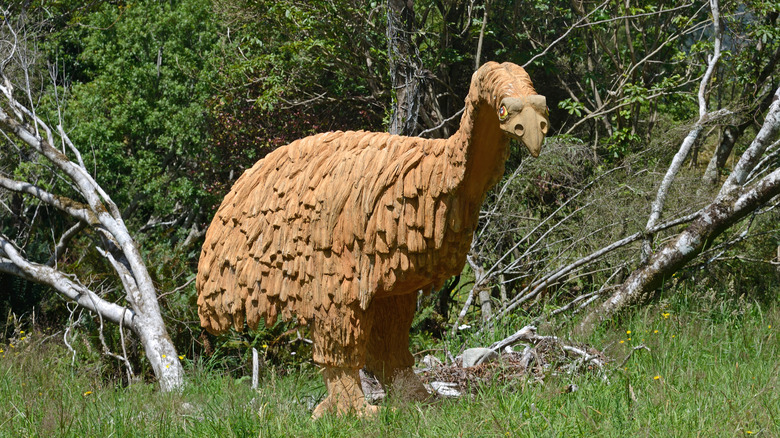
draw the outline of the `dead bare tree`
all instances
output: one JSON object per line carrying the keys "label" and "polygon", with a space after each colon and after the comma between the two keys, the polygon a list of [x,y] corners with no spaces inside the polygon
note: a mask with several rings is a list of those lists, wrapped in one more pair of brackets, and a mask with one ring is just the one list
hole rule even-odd
{"label": "dead bare tree", "polygon": [[[87,169],[77,146],[72,143],[60,121],[55,128],[37,114],[32,77],[37,73],[32,37],[22,18],[17,18],[9,11],[2,11],[0,47],[0,131],[3,136],[0,147],[8,157],[17,156],[20,162],[35,160],[51,172],[49,185],[16,179],[4,169],[0,169],[0,188],[13,194],[33,198],[38,205],[53,207],[74,224],[59,238],[48,261],[43,263],[30,259],[19,241],[0,233],[0,271],[49,286],[66,300],[97,314],[102,323],[104,319],[131,330],[139,337],[162,390],[166,391],[180,389],[183,383],[183,368],[162,319],[154,285],[138,248],[125,225],[118,207]],[[75,276],[59,269],[58,260],[74,237],[84,230],[90,230],[99,238],[94,248],[110,263],[124,288],[126,305],[108,301]],[[60,194],[52,191],[59,186]]]}
{"label": "dead bare tree", "polygon": [[[768,149],[777,150],[778,142],[771,143],[780,128],[780,87],[774,93],[775,99],[768,112],[761,129],[749,147],[743,154],[734,170],[721,188],[716,198],[708,205],[699,211],[696,219],[683,231],[653,254],[646,263],[634,271],[615,293],[593,312],[589,313],[580,325],[580,330],[585,331],[590,330],[593,325],[625,310],[632,305],[644,304],[654,297],[658,287],[676,271],[713,244],[714,239],[731,226],[768,203],[780,193],[780,168],[764,167],[768,162],[760,160]],[[755,174],[753,180],[748,177]],[[756,167],[761,163],[762,167]]]}

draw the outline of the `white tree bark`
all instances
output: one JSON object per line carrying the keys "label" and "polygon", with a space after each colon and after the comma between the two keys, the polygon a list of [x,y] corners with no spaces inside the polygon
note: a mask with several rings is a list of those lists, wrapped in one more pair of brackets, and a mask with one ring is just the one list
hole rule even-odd
{"label": "white tree bark", "polygon": [[780,87],[774,92],[774,99],[769,109],[762,127],[749,147],[743,154],[732,172],[724,183],[719,193],[718,197],[728,196],[732,192],[744,184],[749,176],[764,154],[775,136],[780,129]]}
{"label": "white tree bark", "polygon": [[473,288],[477,292],[480,304],[481,314],[484,323],[490,320],[492,316],[492,312],[491,291],[486,276],[485,269],[476,261],[472,255],[467,256],[467,261],[475,275],[475,280]]}
{"label": "white tree bark", "polygon": [[750,189],[741,194],[732,193],[739,196],[726,197],[714,202],[701,210],[701,215],[684,231],[652,256],[647,264],[633,272],[618,291],[602,304],[597,311],[590,313],[580,325],[580,331],[588,331],[596,324],[606,319],[632,305],[645,303],[652,297],[655,290],[674,273],[711,244],[713,240],[732,225],[749,214],[780,193],[780,169],[776,169]]}
{"label": "white tree bark", "polygon": [[650,231],[657,223],[661,216],[669,189],[693,146],[699,137],[704,127],[705,122],[725,112],[721,110],[710,114],[707,108],[707,102],[706,95],[709,84],[721,55],[722,30],[719,17],[719,8],[717,0],[710,0],[713,22],[714,46],[713,53],[709,58],[708,66],[702,78],[698,93],[699,117],[695,124],[682,143],[678,151],[675,155],[659,187],[656,197],[651,206],[651,211],[645,229],[648,237],[643,241],[641,259],[642,264],[647,263],[651,252],[652,235]]}
{"label": "white tree bark", "polygon": [[[587,265],[596,261],[615,250],[626,246],[641,239],[645,233],[638,232],[610,244],[544,275],[529,284],[524,288],[512,299],[508,303],[500,312],[495,313],[489,323],[491,324],[509,314],[522,304],[534,298],[547,287],[556,283],[569,274]],[[659,225],[657,225],[650,231],[654,233],[690,222],[700,216],[700,211]],[[588,296],[592,299],[596,297]]]}
{"label": "white tree bark", "polygon": [[[139,336],[162,390],[167,391],[181,388],[183,381],[183,370],[174,346],[167,332],[159,308],[155,288],[139,251],[123,221],[119,209],[109,196],[87,171],[76,148],[60,126],[56,133],[80,162],[76,163],[54,147],[53,130],[28,107],[20,103],[15,97],[14,87],[4,68],[14,55],[13,51],[0,68],[0,128],[9,140],[15,138],[49,161],[53,169],[83,198],[81,202],[51,193],[33,184],[0,175],[0,187],[25,195],[32,196],[77,220],[80,224],[68,230],[60,241],[64,246],[84,225],[92,228],[105,238],[103,247],[98,249],[112,264],[122,283],[130,309],[106,301],[78,281],[52,267],[56,265],[56,255],[63,250],[59,245],[54,249],[53,259],[45,264],[38,264],[27,259],[6,236],[0,236],[0,271],[13,274],[50,286],[65,298],[115,323],[122,322]],[[47,135],[45,139],[40,135],[41,131]]]}
{"label": "white tree bark", "polygon": [[6,273],[24,278],[27,280],[44,284],[53,288],[66,298],[93,312],[102,314],[104,318],[116,324],[123,324],[131,328],[135,315],[135,311],[107,301],[102,298],[86,287],[70,278],[63,273],[51,267],[31,262],[24,258],[6,236],[0,235],[0,272]]}

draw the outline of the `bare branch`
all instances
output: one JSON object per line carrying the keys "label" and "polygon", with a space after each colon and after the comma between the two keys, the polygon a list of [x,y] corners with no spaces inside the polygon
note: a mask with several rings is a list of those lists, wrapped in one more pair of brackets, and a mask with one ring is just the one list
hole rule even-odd
{"label": "bare branch", "polygon": [[[490,1],[486,0],[484,5],[484,9],[483,18],[479,35],[477,48],[475,58],[475,72],[480,66],[480,61],[483,42],[488,15],[489,9],[489,5]],[[469,16],[471,12],[471,8],[469,8]]]}
{"label": "bare branch", "polygon": [[657,222],[661,216],[669,189],[694,144],[700,135],[707,120],[721,114],[724,109],[710,115],[707,108],[706,94],[715,68],[721,56],[722,31],[720,23],[718,0],[709,0],[713,18],[714,48],[713,53],[710,57],[707,69],[702,78],[698,93],[699,113],[699,118],[684,140],[672,161],[660,185],[655,199],[651,207],[651,212],[646,225],[645,230],[648,235],[642,246],[642,263],[646,263],[650,255],[652,234],[648,232]]}
{"label": "bare branch", "polygon": [[620,368],[624,367],[632,356],[635,351],[643,349],[648,351],[648,352],[652,353],[650,349],[646,346],[646,345],[642,344],[632,348],[632,349],[629,353],[619,365],[618,368]]}
{"label": "bare branch", "polygon": [[71,330],[77,325],[79,320],[81,316],[81,312],[79,312],[79,317],[74,321],[73,316],[79,308],[77,305],[73,304],[73,308],[71,308],[71,303],[66,301],[66,307],[69,312],[68,324],[63,334],[63,341],[66,346],[71,354],[71,367],[75,366],[76,352],[73,348],[68,340],[68,336]]}
{"label": "bare branch", "polygon": [[657,11],[637,14],[625,15],[617,17],[590,22],[584,25],[577,25],[577,27],[588,27],[600,24],[624,20],[627,19],[645,17],[673,12],[683,9],[685,9],[693,5],[693,3],[688,3],[672,8],[659,10]]}
{"label": "bare branch", "polygon": [[52,267],[56,267],[57,261],[67,247],[71,239],[85,228],[87,225],[84,221],[80,221],[64,233],[55,247],[50,258],[46,263],[46,266]]}
{"label": "bare branch", "polygon": [[780,157],[780,140],[776,140],[773,144],[766,148],[765,154],[761,160],[757,163],[748,175],[745,184],[749,184],[751,183],[762,174],[771,169],[770,165],[767,165]]}
{"label": "bare branch", "polygon": [[465,111],[465,107],[464,107],[454,114],[441,122],[440,124],[431,128],[422,131],[417,135],[421,137],[422,136],[435,131],[441,128],[459,116]]}
{"label": "bare branch", "polygon": [[734,190],[726,196],[721,196],[701,210],[696,220],[672,240],[666,244],[649,259],[648,263],[633,272],[620,288],[595,311],[588,314],[577,329],[586,332],[590,330],[599,322],[611,317],[632,305],[645,303],[653,297],[658,287],[662,285],[666,278],[697,256],[712,243],[714,239],[734,224],[776,196],[780,193],[780,169],[776,169],[749,189],[741,192]]}
{"label": "bare branch", "polygon": [[533,57],[521,67],[525,68],[533,62],[540,57],[544,56],[547,52],[565,38],[584,21],[585,21],[592,15],[605,6],[610,0],[606,0],[590,12],[586,15],[581,18],[562,35],[550,44],[541,52]]}
{"label": "bare branch", "polygon": [[67,198],[55,195],[44,190],[32,184],[24,182],[13,180],[0,175],[0,187],[19,193],[31,195],[45,203],[54,207],[75,218],[80,221],[95,225],[98,221],[93,212],[85,205]]}
{"label": "bare branch", "polygon": [[742,155],[740,159],[722,187],[718,195],[719,198],[727,196],[738,187],[744,184],[749,175],[761,158],[775,135],[780,129],[780,87],[774,92],[774,100],[770,106],[767,115],[761,128],[749,147]]}
{"label": "bare branch", "polygon": [[[577,193],[569,198],[563,203],[551,214],[542,221],[500,257],[490,268],[485,275],[488,277],[494,274],[505,259],[511,256],[513,251],[530,238],[534,233],[555,216],[558,212],[562,210],[587,190],[587,189],[598,181],[606,177],[619,169],[620,168],[615,168],[601,175],[590,182]],[[537,239],[537,243],[541,241],[543,239]],[[472,246],[476,245],[476,242],[472,244]]]}
{"label": "bare branch", "polygon": [[[102,314],[98,313],[99,321],[100,323],[98,331],[99,336],[103,349],[103,354],[114,358],[119,360],[123,362],[126,368],[128,383],[132,381],[133,372],[132,367],[126,355],[122,356],[111,352],[106,342],[104,334],[104,323],[103,319]],[[120,320],[120,327],[123,326],[123,321]],[[122,347],[124,348],[124,341]]]}
{"label": "bare branch", "polygon": [[707,116],[707,103],[706,98],[707,90],[713,74],[721,55],[722,35],[722,30],[720,20],[718,0],[709,0],[712,15],[714,42],[713,54],[708,57],[708,67],[703,77],[699,88],[698,95],[699,112],[700,120]]}
{"label": "bare branch", "polygon": [[66,144],[76,157],[78,161],[80,167],[86,170],[86,168],[81,155],[77,148],[75,147],[70,139],[65,132],[61,125],[57,125],[57,129],[60,136],[64,144]]}
{"label": "bare branch", "polygon": [[[600,258],[606,254],[619,248],[641,239],[646,234],[643,232],[637,232],[632,235],[617,241],[569,264],[555,271],[551,272],[524,288],[514,299],[510,300],[510,304],[495,315],[491,323],[504,317],[521,304],[533,298],[548,286],[555,283],[559,279],[573,270]],[[655,227],[651,231],[653,233],[679,225],[696,219],[701,213],[698,212],[682,217]]]}
{"label": "bare branch", "polygon": [[113,322],[118,324],[121,320],[128,327],[134,327],[135,312],[127,311],[125,307],[106,301],[84,286],[72,280],[62,273],[48,266],[31,262],[22,256],[6,236],[0,234],[0,271],[21,277],[31,281],[47,285],[55,289],[72,301],[89,310],[105,316]]}

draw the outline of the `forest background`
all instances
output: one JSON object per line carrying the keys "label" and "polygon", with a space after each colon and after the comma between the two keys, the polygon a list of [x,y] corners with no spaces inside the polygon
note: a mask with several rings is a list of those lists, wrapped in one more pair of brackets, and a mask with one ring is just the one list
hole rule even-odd
{"label": "forest background", "polygon": [[[455,132],[472,72],[488,59],[525,66],[538,92],[547,97],[552,130],[538,159],[532,159],[514,144],[505,177],[486,202],[466,269],[442,289],[420,297],[413,332],[413,350],[459,351],[468,346],[487,345],[532,322],[550,333],[585,340],[603,326],[613,327],[642,309],[680,295],[710,302],[755,302],[761,309],[775,306],[780,280],[780,237],[777,202],[780,151],[769,115],[777,113],[780,48],[780,3],[770,1],[722,2],[576,1],[257,1],[13,1],[2,11],[4,66],[15,63],[23,100],[48,126],[60,126],[88,172],[113,199],[149,271],[167,330],[179,357],[239,377],[248,375],[249,346],[262,350],[265,362],[284,376],[309,362],[305,328],[283,323],[255,332],[211,336],[198,327],[194,278],[203,235],[221,199],[244,170],[273,149],[310,134],[332,130],[371,130],[443,138]],[[75,359],[97,363],[102,378],[122,384],[153,374],[138,340],[75,306],[48,287],[14,274],[0,271],[0,345],[18,344],[32,329],[62,340]],[[125,291],[99,234],[41,200],[5,185],[0,190],[0,234],[30,261],[47,262],[108,302],[125,303]],[[58,170],[4,129],[0,144],[0,174],[8,181],[27,181],[46,190],[74,197],[74,189]],[[718,228],[703,232],[698,248],[664,264],[661,254],[701,224],[702,212],[731,196],[734,185],[758,198],[744,211],[732,212]],[[764,147],[745,172],[739,163],[761,138]],[[642,291],[629,291],[629,282],[654,267]],[[615,296],[625,300],[618,309],[606,308]],[[57,241],[77,227],[60,250]]]}

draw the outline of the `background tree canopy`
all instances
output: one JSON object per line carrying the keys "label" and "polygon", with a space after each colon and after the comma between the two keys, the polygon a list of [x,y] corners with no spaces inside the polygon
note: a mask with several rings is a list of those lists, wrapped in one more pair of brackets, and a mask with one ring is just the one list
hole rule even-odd
{"label": "background tree canopy", "polygon": [[[198,328],[192,282],[203,234],[223,196],[243,171],[270,151],[303,136],[327,130],[387,130],[400,99],[419,99],[419,115],[411,126],[414,135],[447,136],[456,129],[471,75],[479,61],[510,61],[524,66],[550,107],[552,132],[540,160],[524,160],[519,147],[513,148],[504,183],[489,198],[471,263],[457,281],[421,300],[415,341],[424,344],[465,322],[500,321],[511,327],[515,322],[551,318],[568,303],[620,282],[641,263],[638,239],[578,270],[555,276],[555,270],[643,229],[660,179],[700,111],[696,95],[715,43],[710,6],[704,2],[596,1],[540,1],[522,2],[419,0],[413,3],[413,15],[396,34],[410,49],[392,58],[388,2],[263,0],[76,1],[13,2],[8,12],[26,18],[41,76],[31,78],[37,112],[54,126],[61,124],[81,150],[85,164],[123,210],[124,219],[143,249],[176,345],[189,356],[214,355],[235,368],[230,348],[267,343],[280,363],[306,344],[277,342],[292,327],[281,324],[255,334],[230,334],[214,340]],[[721,4],[723,53],[706,94],[709,110],[728,109],[729,115],[706,123],[670,193],[663,217],[677,219],[704,207],[759,130],[780,79],[780,3],[764,0]],[[732,283],[730,294],[752,293],[766,299],[779,284],[776,200],[724,235],[676,275],[669,288],[689,279],[705,292],[713,284]],[[33,200],[0,190],[0,232],[15,239],[31,258],[48,259],[53,238],[69,225]],[[60,301],[41,287],[0,273],[0,316],[37,312],[44,324],[61,325],[70,316]],[[117,280],[104,275],[105,262],[90,247],[90,235],[79,236],[59,264],[110,291]],[[57,183],[34,157],[10,152],[10,139],[3,138],[0,172],[46,186]],[[405,64],[418,85],[412,97],[399,95],[393,76]],[[652,243],[657,250],[679,231],[660,231]],[[767,170],[778,167],[778,153],[768,153]],[[477,294],[476,307],[462,307],[468,296]]]}

